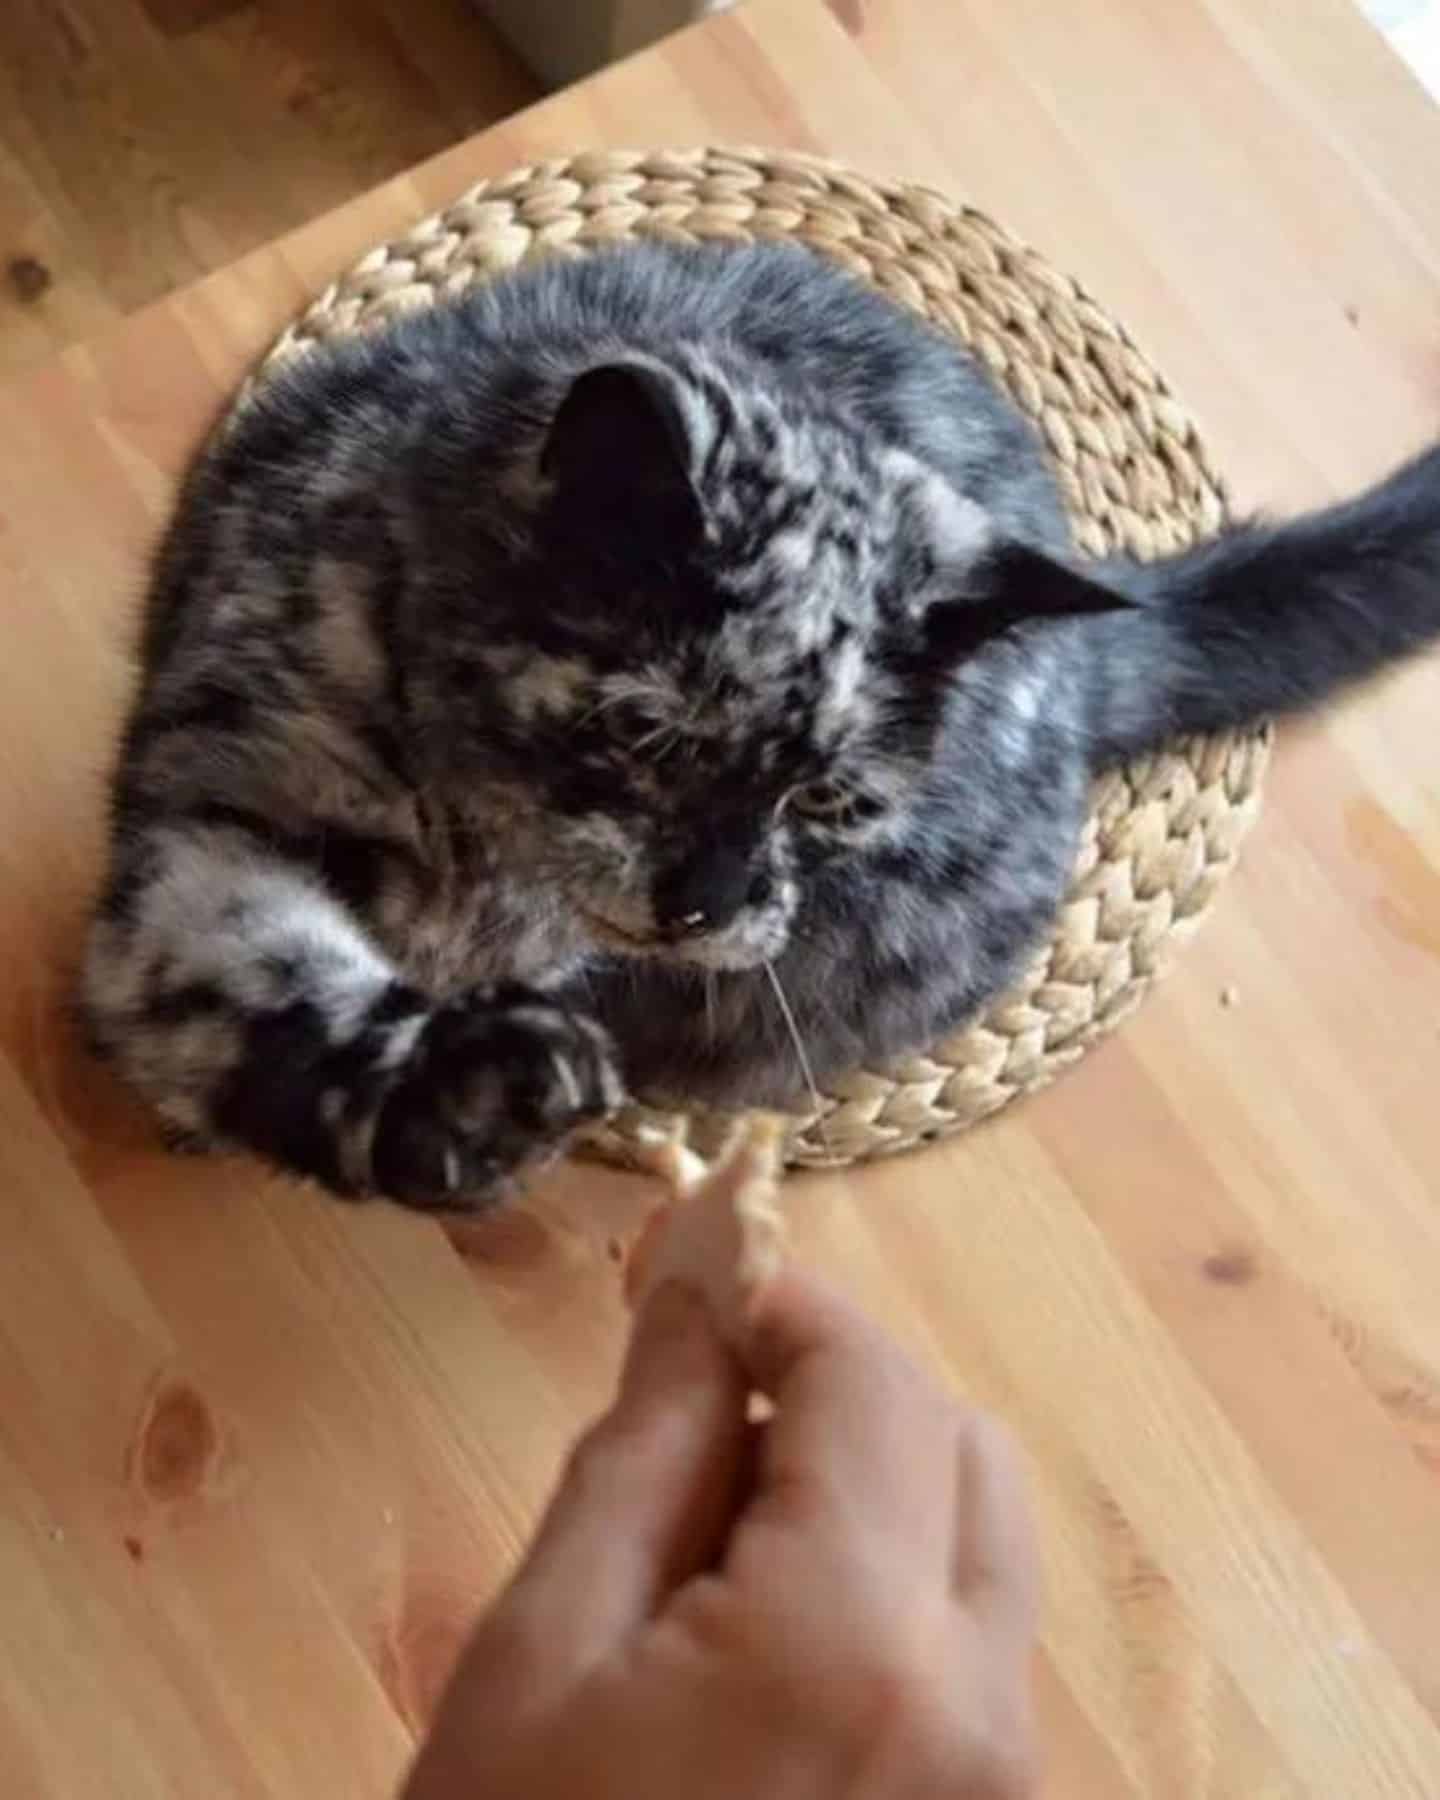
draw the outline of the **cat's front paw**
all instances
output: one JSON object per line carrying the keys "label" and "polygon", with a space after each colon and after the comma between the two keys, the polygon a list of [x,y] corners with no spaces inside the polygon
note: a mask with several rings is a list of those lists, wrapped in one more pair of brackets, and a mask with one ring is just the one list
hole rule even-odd
{"label": "cat's front paw", "polygon": [[519,1166],[556,1152],[574,1127],[612,1112],[625,1097],[613,1046],[601,1025],[533,990],[513,986],[441,1008],[428,1022],[404,1076],[387,1097],[376,1125],[370,1161],[376,1190],[390,1198],[418,1207],[476,1207],[492,1200]]}

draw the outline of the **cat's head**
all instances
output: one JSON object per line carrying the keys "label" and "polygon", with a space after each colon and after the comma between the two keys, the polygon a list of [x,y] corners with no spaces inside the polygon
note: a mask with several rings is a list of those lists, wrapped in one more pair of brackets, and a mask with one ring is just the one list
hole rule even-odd
{"label": "cat's head", "polygon": [[540,873],[605,949],[725,969],[751,967],[782,952],[795,928],[807,881],[826,863],[901,836],[926,785],[941,709],[957,668],[1019,621],[1110,608],[1116,597],[1025,548],[995,542],[986,514],[903,448],[867,436],[821,403],[803,406],[748,385],[699,353],[673,362],[630,357],[583,373],[560,402],[539,454],[540,502],[512,635],[486,645],[485,730],[512,804],[535,809],[525,837]]}

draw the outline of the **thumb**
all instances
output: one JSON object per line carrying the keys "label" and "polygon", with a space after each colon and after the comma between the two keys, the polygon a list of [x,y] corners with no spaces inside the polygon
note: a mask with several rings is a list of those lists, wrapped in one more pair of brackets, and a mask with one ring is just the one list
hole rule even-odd
{"label": "thumb", "polygon": [[552,1676],[575,1675],[604,1656],[651,1618],[674,1588],[716,1559],[730,1520],[745,1434],[746,1380],[697,1293],[677,1284],[666,1284],[648,1301],[639,1316],[614,1406],[577,1445],[526,1559],[502,1604],[523,1617],[528,1641],[544,1643]]}

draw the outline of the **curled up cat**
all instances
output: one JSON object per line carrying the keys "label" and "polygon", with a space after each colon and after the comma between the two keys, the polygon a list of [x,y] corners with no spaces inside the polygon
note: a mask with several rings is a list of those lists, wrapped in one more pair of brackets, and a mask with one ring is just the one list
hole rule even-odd
{"label": "curled up cat", "polygon": [[1289,525],[1246,524],[1161,563],[1080,559],[1033,429],[960,349],[805,250],[651,247],[533,265],[426,312],[298,358],[270,377],[192,466],[153,574],[135,699],[115,772],[111,866],[89,939],[81,1006],[91,1040],[185,1142],[248,1148],[343,1195],[383,1194],[419,1206],[480,1205],[631,1091],[782,1105],[845,1068],[934,1042],[996,995],[1046,930],[1065,891],[1095,772],[1162,741],[1306,708],[1440,637],[1440,449],[1429,450],[1363,496]]}

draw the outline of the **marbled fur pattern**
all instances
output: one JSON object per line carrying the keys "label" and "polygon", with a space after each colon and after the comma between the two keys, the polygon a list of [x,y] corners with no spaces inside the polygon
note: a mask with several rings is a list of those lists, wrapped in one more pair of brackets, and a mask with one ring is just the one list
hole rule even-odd
{"label": "marbled fur pattern", "polygon": [[1063,893],[1095,768],[1178,730],[1209,729],[1311,702],[1440,632],[1440,483],[1435,452],[1347,509],[1277,532],[1256,527],[1160,567],[1076,565],[1052,479],[1029,428],[957,349],[803,252],[646,250],[545,265],[281,371],[195,462],[154,574],[137,697],[116,773],[113,864],[92,934],[81,1002],[93,1042],[190,1142],[246,1145],[345,1194],[381,1192],[425,1206],[481,1201],[632,1087],[726,1102],[789,1100],[806,1077],[775,993],[782,986],[815,1075],[920,1046],[961,1023],[1001,987],[1045,929]]}

